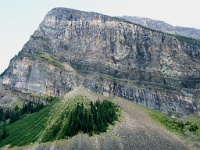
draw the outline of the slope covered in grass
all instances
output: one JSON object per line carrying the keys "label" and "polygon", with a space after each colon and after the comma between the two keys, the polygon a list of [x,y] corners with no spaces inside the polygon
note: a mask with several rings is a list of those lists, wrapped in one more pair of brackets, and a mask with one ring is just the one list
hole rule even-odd
{"label": "slope covered in grass", "polygon": [[[95,105],[97,99],[101,99],[99,103],[103,103],[104,97],[83,88],[78,88],[65,95],[62,99],[55,101],[50,105],[40,111],[30,115],[6,127],[9,132],[9,136],[0,142],[0,146],[10,144],[10,146],[21,146],[19,147],[13,147],[10,149],[31,149],[35,150],[52,149],[50,150],[59,149],[111,149],[115,150],[118,149],[151,149],[158,150],[162,149],[165,150],[187,150],[192,148],[174,134],[171,133],[163,127],[160,121],[163,117],[161,113],[149,109],[138,105],[125,99],[117,97],[110,98],[108,102],[114,102],[111,104],[120,107],[113,107],[117,109],[121,108],[119,121],[115,122],[114,126],[108,125],[105,132],[96,135],[96,130],[92,130],[92,136],[89,136],[90,132],[84,131],[85,126],[81,126],[87,124],[87,116],[90,121],[94,121],[89,114],[92,113],[90,100],[92,100],[92,104]],[[83,129],[78,130],[78,134],[67,135],[63,135],[67,130],[66,126],[77,128],[78,126]],[[84,122],[79,122],[81,115],[84,119]],[[157,115],[162,117],[157,119],[155,119]],[[68,121],[73,118],[74,118],[74,121]],[[79,110],[83,108],[84,112]],[[105,114],[108,114],[113,111],[110,111]],[[74,117],[72,117],[75,114],[79,114]],[[111,109],[103,107],[107,110]],[[153,119],[151,115],[155,115]],[[112,120],[110,124],[113,124]],[[94,124],[93,129],[95,129]],[[105,123],[106,121],[101,122]]]}
{"label": "slope covered in grass", "polygon": [[[98,133],[105,132],[110,124],[114,124],[114,122],[118,119],[119,115],[119,108],[113,103],[107,100],[101,101],[91,102],[88,98],[84,96],[78,95],[73,98],[69,99],[65,99],[65,98],[58,100],[54,102],[50,105],[38,112],[29,115],[14,123],[6,125],[6,131],[8,132],[8,136],[4,139],[0,141],[0,147],[5,145],[16,146],[21,146],[36,142],[45,142],[68,138],[74,136],[80,132],[85,133],[92,135]],[[0,131],[2,131],[4,126],[3,127],[3,123],[0,127]]]}
{"label": "slope covered in grass", "polygon": [[[37,141],[40,135],[40,134],[45,128],[46,123],[49,117],[49,113],[48,113],[52,106],[48,106],[40,111],[29,115],[18,121],[12,124],[6,126],[7,130],[9,134],[5,140],[0,141],[0,147],[2,147],[4,145],[19,146],[25,145],[33,142]],[[0,130],[2,130],[3,125],[1,125]]]}
{"label": "slope covered in grass", "polygon": [[164,127],[171,132],[177,135],[183,139],[184,140],[186,140],[186,142],[191,144],[194,148],[196,148],[200,149],[200,119],[198,116],[192,115],[188,116],[184,118],[173,118],[169,117],[165,114],[153,110],[149,110],[149,116],[158,123]]}
{"label": "slope covered in grass", "polygon": [[55,123],[53,123],[49,122],[50,126],[49,125],[46,131],[47,131],[44,135],[42,139],[42,142],[46,142],[71,137],[79,133],[80,132],[86,133],[90,135],[92,135],[96,133],[106,132],[107,128],[108,128],[109,124],[114,124],[115,121],[118,120],[119,116],[119,108],[113,103],[107,100],[99,101],[94,102],[94,103],[87,98],[83,96],[76,96],[76,97],[68,101],[62,111],[57,119],[55,119]]}

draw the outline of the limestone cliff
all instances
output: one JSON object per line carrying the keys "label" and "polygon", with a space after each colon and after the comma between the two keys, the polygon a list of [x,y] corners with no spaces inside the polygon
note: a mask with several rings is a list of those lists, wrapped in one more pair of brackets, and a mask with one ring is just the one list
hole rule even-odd
{"label": "limestone cliff", "polygon": [[133,16],[122,16],[121,18],[125,19],[125,20],[133,22],[144,26],[147,27],[164,32],[170,33],[172,34],[176,34],[184,36],[189,37],[196,39],[200,39],[200,29],[186,27],[174,26],[171,25],[163,21],[155,20],[149,18]]}
{"label": "limestone cliff", "polygon": [[200,44],[196,42],[178,39],[174,36],[151,30],[145,28],[120,19],[96,13],[91,13],[65,8],[56,8],[47,13],[47,14],[37,30],[33,34],[18,55],[12,59],[8,68],[1,76],[0,80],[1,84],[1,89],[8,88],[12,91],[18,91],[26,93],[38,93],[43,95],[60,96],[75,88],[77,85],[82,85],[91,90],[107,96],[112,96],[116,95],[127,98],[135,102],[154,109],[165,112],[170,112],[174,115],[181,116],[199,112],[200,64]]}

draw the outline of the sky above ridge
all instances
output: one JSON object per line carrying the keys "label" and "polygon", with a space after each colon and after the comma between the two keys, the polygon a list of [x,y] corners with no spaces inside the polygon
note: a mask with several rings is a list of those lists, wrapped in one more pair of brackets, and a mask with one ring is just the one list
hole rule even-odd
{"label": "sky above ridge", "polygon": [[199,0],[134,0],[0,0],[0,73],[2,73],[8,66],[10,59],[16,55],[22,48],[24,44],[28,41],[30,37],[37,28],[42,21],[44,17],[48,11],[55,7],[63,7],[76,9],[86,11],[98,12],[104,14],[114,16],[121,16],[125,15],[132,16],[139,16],[164,21],[172,25],[177,26],[192,27],[200,29],[200,21],[199,17],[200,11],[199,4]]}

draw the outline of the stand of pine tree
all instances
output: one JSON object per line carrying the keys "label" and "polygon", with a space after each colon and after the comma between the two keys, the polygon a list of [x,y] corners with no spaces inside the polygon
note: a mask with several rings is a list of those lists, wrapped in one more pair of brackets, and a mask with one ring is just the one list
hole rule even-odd
{"label": "stand of pine tree", "polygon": [[119,116],[119,107],[113,103],[107,100],[103,100],[105,101],[96,101],[94,104],[91,100],[89,106],[85,106],[84,103],[77,103],[74,108],[70,111],[67,111],[65,115],[60,117],[60,119],[44,136],[42,142],[52,141],[56,139],[61,139],[67,137],[71,137],[77,134],[80,132],[86,133],[90,135],[97,134],[102,132],[106,132],[107,129],[110,124],[114,124],[115,121],[118,120]]}

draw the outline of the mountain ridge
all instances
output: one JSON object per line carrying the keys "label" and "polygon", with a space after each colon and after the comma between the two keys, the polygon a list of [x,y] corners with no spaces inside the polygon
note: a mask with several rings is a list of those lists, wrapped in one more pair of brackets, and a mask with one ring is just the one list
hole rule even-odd
{"label": "mountain ridge", "polygon": [[147,27],[164,32],[172,34],[176,34],[192,38],[200,40],[200,29],[187,27],[177,26],[173,26],[163,21],[151,19],[149,18],[134,16],[121,16],[123,17],[119,17],[131,22],[139,24],[144,26]]}
{"label": "mountain ridge", "polygon": [[[181,116],[199,112],[199,101],[198,96],[199,90],[199,72],[200,68],[199,63],[200,59],[199,54],[199,46],[194,44],[179,40],[175,37],[164,33],[149,30],[144,27],[129,23],[123,20],[96,13],[91,13],[64,8],[56,8],[49,11],[42,22],[16,57],[11,60],[8,68],[1,76],[0,81],[2,90],[9,89],[12,91],[18,91],[24,93],[35,93],[52,96],[60,96],[72,90],[77,86],[81,85],[95,92],[103,94],[111,97],[115,95],[127,98],[137,103],[163,112],[174,111],[180,113]],[[1,97],[1,103],[10,104],[16,100],[8,96]],[[63,64],[67,64],[73,71],[67,70]],[[23,94],[18,94],[23,99]]]}
{"label": "mountain ridge", "polygon": [[[198,148],[199,127],[198,123],[188,122],[183,120],[192,114],[200,116],[200,46],[197,42],[190,38],[182,38],[128,22],[123,19],[115,18],[101,14],[74,10],[65,8],[55,8],[48,12],[38,27],[19,53],[10,62],[9,66],[0,77],[0,105],[4,107],[9,107],[14,108],[19,101],[37,101],[45,103],[45,98],[49,97],[60,97],[60,100],[51,103],[45,108],[38,112],[28,115],[8,126],[11,135],[3,139],[2,146],[11,143],[16,146],[21,146],[26,144],[35,143],[33,146],[29,145],[21,148],[30,149],[65,149],[83,148],[90,149],[95,147],[105,149],[129,149],[133,148],[140,149],[191,149],[195,144]],[[62,128],[51,129],[60,124],[60,120],[67,120],[67,118],[62,118],[68,111],[68,99],[71,98],[74,103],[73,97],[78,94],[82,94],[83,98],[88,97],[94,102],[98,99],[108,99],[122,108],[122,118],[116,124],[116,126],[110,126],[107,132],[90,137],[88,135],[80,133],[67,140],[56,141],[45,143],[37,143],[43,139],[44,135],[48,138],[52,138],[51,133],[57,134],[56,130]],[[188,146],[176,136],[170,133],[162,127],[164,123],[166,128],[171,126],[174,131],[178,130],[178,134],[188,137],[192,144]],[[153,117],[158,119],[159,123],[149,117],[148,112],[153,112]],[[170,119],[166,116],[183,119]],[[156,111],[164,112],[166,115],[161,114]],[[151,109],[143,108],[142,106],[147,107]],[[1,123],[0,128],[4,128]],[[143,105],[139,106],[133,103]],[[149,110],[153,109],[158,111]]]}

